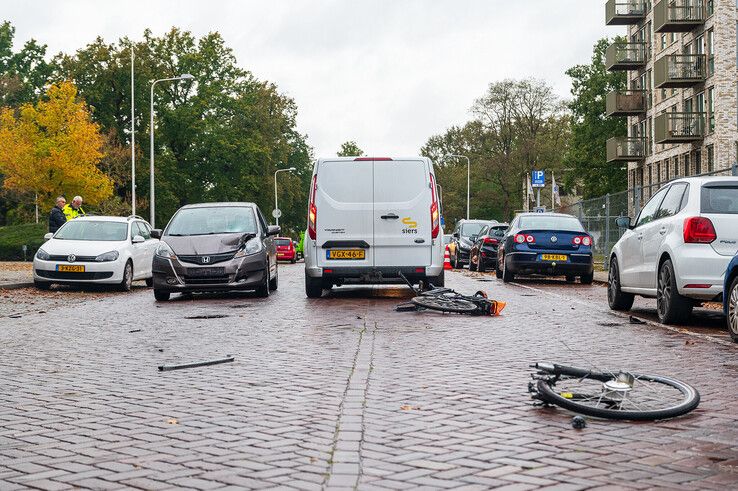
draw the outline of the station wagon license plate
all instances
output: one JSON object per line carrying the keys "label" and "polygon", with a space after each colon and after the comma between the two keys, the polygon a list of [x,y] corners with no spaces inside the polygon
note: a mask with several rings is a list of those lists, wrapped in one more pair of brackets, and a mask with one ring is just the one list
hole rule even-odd
{"label": "station wagon license plate", "polygon": [[85,266],[83,265],[57,265],[56,270],[60,272],[68,272],[81,273],[85,272]]}
{"label": "station wagon license plate", "polygon": [[365,250],[361,249],[352,249],[348,250],[338,249],[331,249],[326,251],[326,258],[330,260],[361,260],[365,259]]}
{"label": "station wagon license plate", "polygon": [[568,257],[566,255],[552,254],[542,254],[541,259],[544,261],[567,261]]}

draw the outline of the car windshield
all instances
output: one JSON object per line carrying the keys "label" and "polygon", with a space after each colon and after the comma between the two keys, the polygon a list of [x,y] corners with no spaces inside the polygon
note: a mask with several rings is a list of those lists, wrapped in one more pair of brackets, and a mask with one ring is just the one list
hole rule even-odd
{"label": "car windshield", "polygon": [[463,237],[470,237],[474,235],[478,235],[481,230],[487,225],[483,223],[467,223],[462,225],[460,235]]}
{"label": "car windshield", "polygon": [[520,218],[519,228],[526,230],[552,230],[561,231],[584,232],[584,228],[583,227],[577,218],[566,216],[544,216],[525,216]]}
{"label": "car windshield", "polygon": [[127,238],[128,224],[122,222],[102,221],[72,220],[61,227],[54,237],[55,239],[68,240],[99,241],[125,241]]}
{"label": "car windshield", "polygon": [[182,209],[175,214],[167,228],[166,235],[173,236],[208,235],[237,233],[242,234],[258,232],[254,211],[251,207],[225,207],[221,207],[202,207]]}
{"label": "car windshield", "polygon": [[275,241],[277,246],[289,246],[291,243],[292,242],[288,239],[276,239]]}

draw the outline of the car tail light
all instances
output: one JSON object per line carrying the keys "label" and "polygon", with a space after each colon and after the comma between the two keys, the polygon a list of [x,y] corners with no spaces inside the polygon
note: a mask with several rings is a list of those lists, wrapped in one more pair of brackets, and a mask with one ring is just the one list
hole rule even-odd
{"label": "car tail light", "polygon": [[310,195],[309,207],[308,214],[308,233],[311,240],[315,240],[317,235],[316,233],[317,221],[317,209],[315,205],[317,186],[317,174],[313,176],[312,188]]}
{"label": "car tail light", "polygon": [[590,236],[577,236],[572,239],[572,244],[575,245],[591,246],[592,244],[592,240]]}
{"label": "car tail light", "polygon": [[431,232],[432,234],[432,238],[435,239],[439,236],[440,230],[440,218],[438,202],[436,196],[436,192],[434,176],[431,173],[430,180],[431,189],[432,197],[432,203],[430,209],[431,222],[432,226]]}
{"label": "car tail light", "polygon": [[711,243],[717,239],[716,231],[710,219],[703,217],[691,217],[684,220],[683,234],[684,242],[687,243],[700,243],[707,244]]}
{"label": "car tail light", "polygon": [[528,234],[517,234],[513,237],[515,242],[520,244],[524,243],[528,243],[530,244],[535,243],[535,239],[532,235]]}
{"label": "car tail light", "polygon": [[497,244],[499,243],[498,239],[489,237],[485,237],[482,241],[486,244]]}
{"label": "car tail light", "polygon": [[416,273],[423,273],[425,272],[425,268],[421,267],[416,267],[415,270]]}

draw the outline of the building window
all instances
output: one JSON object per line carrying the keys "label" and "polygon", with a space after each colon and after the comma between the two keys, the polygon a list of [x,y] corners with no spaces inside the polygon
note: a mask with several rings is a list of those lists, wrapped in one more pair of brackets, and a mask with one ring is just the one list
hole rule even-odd
{"label": "building window", "polygon": [[696,150],[695,153],[695,174],[699,176],[702,172],[701,159],[701,150]]}
{"label": "building window", "polygon": [[709,16],[713,15],[714,11],[714,0],[707,0],[706,5],[707,15]]}
{"label": "building window", "polygon": [[667,37],[665,33],[662,33],[661,36],[660,50],[664,50],[666,47],[666,43]]}
{"label": "building window", "polygon": [[655,178],[655,182],[651,183],[653,184],[657,184],[662,181],[661,180],[661,163],[660,161],[656,163],[656,167],[655,174],[656,172]]}
{"label": "building window", "polygon": [[691,171],[690,166],[690,154],[688,153],[684,155],[684,174],[685,176],[689,176]]}
{"label": "building window", "polygon": [[714,145],[708,145],[707,148],[707,168],[708,166],[707,172],[713,172],[714,170]]}
{"label": "building window", "polygon": [[708,116],[709,120],[708,121],[708,129],[710,133],[713,133],[715,128],[714,104],[714,88],[710,88],[708,91],[708,112],[709,110]]}
{"label": "building window", "polygon": [[707,46],[708,66],[707,65],[708,74],[707,72],[708,77],[714,75],[714,30],[710,29],[707,33]]}

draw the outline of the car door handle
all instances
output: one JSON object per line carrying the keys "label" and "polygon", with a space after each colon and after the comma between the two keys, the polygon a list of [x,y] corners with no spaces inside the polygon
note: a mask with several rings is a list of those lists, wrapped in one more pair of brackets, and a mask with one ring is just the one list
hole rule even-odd
{"label": "car door handle", "polygon": [[399,216],[392,213],[393,214],[382,215],[381,218],[386,220],[387,219],[393,219],[391,220],[399,219]]}

